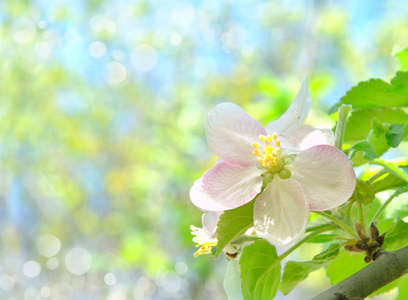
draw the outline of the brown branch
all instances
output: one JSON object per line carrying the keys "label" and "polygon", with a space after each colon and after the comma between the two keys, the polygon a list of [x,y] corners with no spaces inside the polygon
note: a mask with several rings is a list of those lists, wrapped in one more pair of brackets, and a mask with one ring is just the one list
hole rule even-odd
{"label": "brown branch", "polygon": [[350,297],[359,297],[364,298],[389,283],[397,279],[408,272],[408,246],[392,252],[386,252],[375,261],[358,272],[335,285],[319,295],[313,298],[312,300],[335,300],[339,299],[339,295],[344,295]]}

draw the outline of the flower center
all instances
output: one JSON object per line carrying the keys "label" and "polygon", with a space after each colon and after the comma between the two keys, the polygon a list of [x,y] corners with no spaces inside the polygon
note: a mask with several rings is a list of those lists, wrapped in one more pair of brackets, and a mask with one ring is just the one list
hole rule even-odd
{"label": "flower center", "polygon": [[265,136],[260,134],[259,139],[263,144],[263,150],[260,143],[254,142],[253,145],[255,149],[252,153],[258,157],[258,162],[260,167],[264,167],[274,172],[278,171],[282,168],[282,164],[280,160],[280,141],[277,137],[276,132],[272,135]]}

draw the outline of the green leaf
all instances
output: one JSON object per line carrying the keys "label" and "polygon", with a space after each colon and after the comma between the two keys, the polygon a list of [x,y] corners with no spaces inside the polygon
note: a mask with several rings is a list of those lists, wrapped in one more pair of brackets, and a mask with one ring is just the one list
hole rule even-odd
{"label": "green leaf", "polygon": [[372,123],[372,129],[369,133],[366,139],[366,140],[372,147],[376,153],[380,156],[386,152],[390,147],[387,142],[386,135],[386,129],[384,124],[380,122],[377,118],[373,118]]}
{"label": "green leaf", "polygon": [[381,122],[405,124],[408,122],[408,115],[404,111],[400,109],[388,108],[383,108],[379,109],[354,109],[349,117],[347,122],[344,141],[348,143],[354,143],[362,140],[366,138],[372,128],[372,122],[373,118],[377,118]]}
{"label": "green leaf", "polygon": [[340,233],[334,233],[330,234],[321,234],[314,237],[307,241],[307,243],[325,243],[333,241],[334,239],[340,235]]}
{"label": "green leaf", "polygon": [[337,258],[330,263],[327,269],[327,275],[330,279],[330,283],[333,285],[338,283],[352,275],[357,272],[363,268],[367,265],[364,261],[364,254],[360,253],[355,253],[351,254],[343,249],[342,248]]}
{"label": "green leaf", "polygon": [[387,232],[395,225],[396,219],[387,218],[379,221],[378,222],[377,227],[380,233],[380,234],[384,234],[382,233]]}
{"label": "green leaf", "polygon": [[355,151],[352,153],[351,158],[354,162],[355,161],[354,158],[355,158],[357,153],[360,152],[364,153],[363,154],[364,159],[368,160],[369,161],[379,157],[379,155],[378,155],[368,141],[361,141],[357,143],[352,147]]}
{"label": "green leaf", "polygon": [[407,136],[408,132],[408,123],[404,123],[406,124],[392,124],[388,126],[386,133],[386,137],[388,144],[392,147],[396,148],[405,137]]}
{"label": "green leaf", "polygon": [[352,147],[354,151],[351,156],[351,158],[353,161],[354,165],[362,164],[379,157],[387,151],[391,147],[397,147],[402,140],[402,139],[406,137],[408,133],[408,124],[393,124],[383,123],[378,120],[378,118],[374,117],[371,123],[372,128],[365,139],[365,140],[358,142]]}
{"label": "green leaf", "polygon": [[[402,70],[407,70],[408,68],[408,49],[406,49],[396,54],[395,55],[399,64],[400,64]],[[407,293],[407,298],[404,299],[408,299],[408,295]]]}
{"label": "green leaf", "polygon": [[408,192],[408,184],[406,184],[402,186],[398,189],[396,191],[394,194],[395,194],[395,197],[397,197],[402,194]]}
{"label": "green leaf", "polygon": [[408,72],[397,72],[396,74],[397,76],[392,79],[391,82],[394,86],[401,87],[405,87],[406,89],[408,82]]}
{"label": "green leaf", "polygon": [[[396,147],[408,134],[408,115],[402,110],[396,108],[400,107],[404,107],[408,106],[408,72],[398,72],[389,84],[380,79],[371,79],[365,82],[361,82],[350,90],[348,91],[335,108],[346,104],[353,105],[353,111],[348,119],[345,134],[345,143],[352,143],[363,140],[368,136],[369,132],[374,130],[372,140],[368,140],[377,154],[381,155],[387,150],[382,142],[383,134],[378,135],[380,127],[370,126],[374,118],[378,118],[377,125],[381,123],[397,123],[394,125],[390,125],[382,129],[382,133],[384,133],[388,146]],[[374,137],[381,139],[377,142]]]}
{"label": "green leaf", "polygon": [[385,236],[385,240],[383,246],[384,249],[388,251],[392,251],[397,250],[407,245],[408,243],[408,234],[407,236],[408,228],[408,223],[404,222],[402,219],[398,219],[396,223],[388,230]]}
{"label": "green leaf", "polygon": [[280,287],[280,291],[285,295],[291,292],[296,285],[300,282],[307,278],[310,273],[317,270],[327,264],[325,262],[313,261],[302,262],[288,261],[284,268],[284,272],[282,278],[282,282]]}
{"label": "green leaf", "polygon": [[253,208],[256,197],[255,199],[248,203],[242,206],[235,209],[226,211],[221,215],[217,224],[217,237],[218,241],[217,250],[215,254],[215,258],[219,255],[227,244],[238,238],[243,234],[251,227],[253,226]]}
{"label": "green leaf", "polygon": [[314,257],[312,261],[300,262],[291,261],[287,262],[284,268],[284,272],[282,278],[282,282],[280,288],[283,294],[287,294],[301,281],[307,278],[310,273],[317,270],[322,267],[328,264],[332,260],[336,258],[339,252],[339,243],[334,243],[329,246],[329,248]]}
{"label": "green leaf", "polygon": [[339,243],[333,243],[325,250],[319,254],[315,256],[314,256],[313,260],[316,261],[328,261],[333,259],[337,257],[339,253],[340,245]]}
{"label": "green leaf", "polygon": [[352,201],[356,201],[362,204],[366,205],[370,204],[374,201],[375,197],[374,189],[368,181],[364,181],[360,179],[357,179],[356,189],[352,196],[350,200]]}
{"label": "green leaf", "polygon": [[394,300],[404,300],[408,299],[408,276],[405,276],[400,279],[402,279],[399,285],[399,292],[397,298]]}
{"label": "green leaf", "polygon": [[[378,197],[376,198],[375,198],[373,202],[370,206],[370,210],[368,212],[368,220],[372,220],[372,219],[378,210],[382,205],[382,203]],[[379,217],[379,221],[381,218],[381,214]]]}
{"label": "green leaf", "polygon": [[[406,202],[408,195],[401,199],[394,199],[391,206],[390,204],[387,208],[386,218],[387,217],[392,218],[393,222],[394,223],[397,218],[405,219],[408,215],[408,207],[406,204]],[[388,231],[389,228],[384,229]]]}
{"label": "green leaf", "polygon": [[374,160],[369,163],[374,164],[382,166],[391,174],[392,174],[397,177],[406,182],[408,182],[408,174],[402,169],[399,166],[392,162],[383,160],[383,159],[378,158]]}
{"label": "green leaf", "polygon": [[386,131],[384,125],[379,121],[377,117],[373,118],[373,119],[371,123],[373,131],[374,131],[375,135],[379,136],[380,135]]}
{"label": "green leaf", "polygon": [[387,122],[381,122],[375,117],[372,121],[372,129],[369,134],[366,140],[372,145],[377,154],[381,155],[386,152],[390,146],[396,148],[400,143],[408,134],[408,123],[400,124],[398,123],[390,124]]}
{"label": "green leaf", "polygon": [[257,241],[249,246],[245,247],[240,259],[241,275],[242,287],[243,295],[245,300],[252,300],[273,299],[280,285],[281,271],[280,261],[278,258],[275,247],[265,241]]}
{"label": "green leaf", "polygon": [[[375,181],[371,184],[375,192],[376,193],[387,190],[391,189],[395,189],[406,183],[407,182],[403,180],[399,177],[392,174],[388,174],[385,178]],[[398,166],[400,169],[408,175],[408,168],[407,164],[402,166]]]}
{"label": "green leaf", "polygon": [[[355,151],[353,152],[351,156],[355,164],[357,163],[361,164],[367,162],[364,160],[372,160],[380,156],[386,152],[390,147],[397,147],[403,139],[407,136],[408,132],[408,123],[404,124],[391,124],[384,122],[380,122],[377,117],[374,117],[371,122],[371,126],[372,128],[365,139],[357,143],[352,147]],[[364,159],[362,161],[361,157],[355,155],[360,151],[364,154],[363,155]]]}
{"label": "green leaf", "polygon": [[346,95],[341,100],[339,104],[351,104],[354,109],[363,108],[387,108],[408,106],[408,85],[406,72],[398,72],[395,78],[393,78],[390,84],[380,79],[370,79],[369,81],[361,82],[346,93]]}

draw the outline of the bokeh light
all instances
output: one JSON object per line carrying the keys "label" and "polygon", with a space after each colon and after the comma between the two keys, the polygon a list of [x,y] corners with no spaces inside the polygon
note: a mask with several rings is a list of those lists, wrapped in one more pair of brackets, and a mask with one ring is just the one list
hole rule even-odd
{"label": "bokeh light", "polygon": [[91,269],[92,263],[92,257],[90,253],[85,249],[81,247],[76,247],[68,251],[65,257],[65,265],[68,270],[69,271],[73,274],[77,275],[81,275],[86,273]]}
{"label": "bokeh light", "polygon": [[[35,0],[29,1],[2,1],[0,13],[0,99],[0,137],[0,198],[0,243],[0,299],[101,299],[118,300],[205,299],[226,300],[222,284],[226,266],[225,258],[193,257],[195,250],[189,225],[201,226],[201,213],[189,200],[189,188],[216,160],[206,143],[204,126],[208,112],[218,103],[225,101],[237,103],[264,124],[280,115],[288,106],[304,77],[308,77],[314,105],[307,123],[316,126],[334,127],[335,117],[326,115],[329,109],[352,86],[373,76],[389,80],[401,66],[393,55],[408,46],[408,7],[396,1],[277,1],[255,0],[225,1],[180,1]],[[312,296],[329,284],[318,277],[319,286],[314,288],[307,282],[284,299]]]}
{"label": "bokeh light", "polygon": [[116,284],[117,280],[115,275],[114,274],[109,272],[110,273],[105,274],[104,279],[105,284],[109,285],[113,285]]}
{"label": "bokeh light", "polygon": [[60,240],[56,237],[52,235],[47,234],[39,237],[37,240],[36,247],[37,245],[37,250],[42,256],[49,257],[55,256],[59,251],[61,246]]}
{"label": "bokeh light", "polygon": [[27,277],[32,278],[37,277],[41,272],[41,266],[38,262],[34,261],[28,261],[24,263],[22,270],[23,274]]}
{"label": "bokeh light", "polygon": [[158,59],[157,50],[156,52],[155,48],[147,44],[143,44],[134,48],[134,49],[131,56],[133,65],[137,70],[143,72],[147,72],[151,70],[156,66]]}
{"label": "bokeh light", "polygon": [[117,62],[110,62],[105,65],[105,66],[103,70],[103,75],[106,82],[107,83],[111,85],[115,85],[120,83],[126,79],[127,73],[125,68],[121,63]]}
{"label": "bokeh light", "polygon": [[103,42],[97,41],[93,41],[89,46],[89,52],[92,57],[99,58],[103,57],[106,53],[107,52],[107,48],[105,44]]}

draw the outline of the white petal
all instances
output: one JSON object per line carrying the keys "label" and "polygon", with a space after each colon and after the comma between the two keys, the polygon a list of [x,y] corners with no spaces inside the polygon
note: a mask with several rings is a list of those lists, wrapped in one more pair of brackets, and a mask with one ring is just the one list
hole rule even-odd
{"label": "white petal", "polygon": [[307,225],[309,214],[309,206],[304,196],[302,187],[293,179],[287,179],[283,180],[275,175],[273,180],[256,200],[254,208],[254,226],[257,236],[265,239],[271,243],[281,246],[289,244],[296,241],[301,238],[305,231]]}
{"label": "white petal", "polygon": [[348,200],[354,191],[356,183],[356,177],[352,166],[347,156],[341,151],[333,146],[325,145],[318,145],[310,148],[298,154],[293,164],[285,166],[292,173],[291,177],[300,183],[309,202],[310,206],[310,210],[322,211],[334,208],[342,204]]}
{"label": "white petal", "polygon": [[206,126],[206,136],[208,144],[211,150],[224,161],[237,166],[247,167],[257,161],[256,156],[252,154],[254,148],[252,142],[259,142],[259,135],[266,135],[266,132],[262,125],[243,110],[242,108],[235,104],[227,102],[217,105],[208,115]]}
{"label": "white petal", "polygon": [[295,130],[281,134],[278,134],[278,137],[281,143],[282,148],[293,148],[295,149],[304,150],[316,145],[324,144],[334,146],[334,134],[332,130],[328,129],[321,129],[315,128],[309,125],[304,125]]}
{"label": "white petal", "polygon": [[223,212],[224,211],[212,212],[214,211],[210,211],[208,212],[203,214],[202,217],[202,226],[203,231],[207,236],[211,238],[215,237],[216,233],[217,224],[220,216]]}
{"label": "white petal", "polygon": [[226,295],[227,293],[228,300],[242,300],[243,298],[241,286],[240,267],[238,258],[234,259],[231,259],[228,263],[227,269],[223,284]]}
{"label": "white petal", "polygon": [[262,185],[262,179],[261,175],[263,171],[260,170],[254,166],[247,168],[242,168],[230,165],[223,162],[217,164],[205,173],[201,178],[196,181],[190,191],[190,200],[200,209],[206,211],[221,211],[235,208],[244,205],[250,201],[261,191]]}
{"label": "white petal", "polygon": [[297,129],[305,120],[312,106],[312,99],[307,85],[307,81],[305,77],[302,83],[301,87],[297,95],[292,103],[285,113],[277,120],[271,122],[266,126],[266,130],[269,134],[278,133],[282,133]]}

